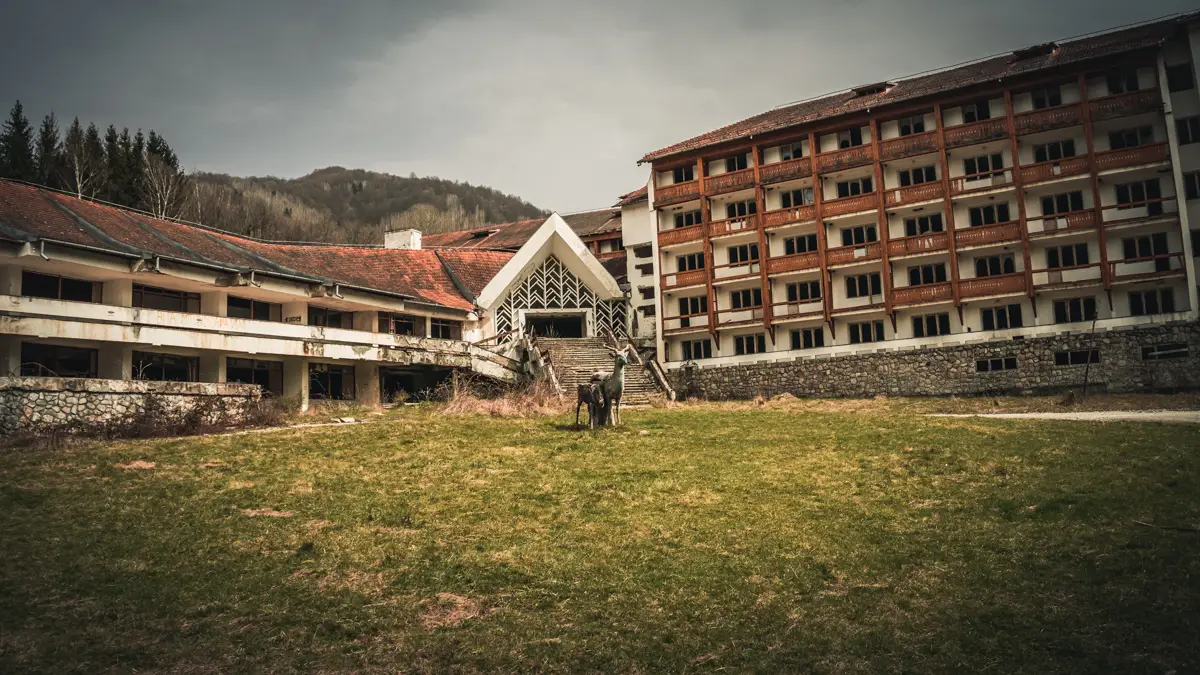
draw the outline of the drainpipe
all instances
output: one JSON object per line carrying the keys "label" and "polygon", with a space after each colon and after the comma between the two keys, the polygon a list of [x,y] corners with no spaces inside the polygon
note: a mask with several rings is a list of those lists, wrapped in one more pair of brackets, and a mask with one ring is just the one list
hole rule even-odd
{"label": "drainpipe", "polygon": [[45,240],[40,238],[39,243],[39,254],[44,260],[48,261],[49,259],[45,252]]}

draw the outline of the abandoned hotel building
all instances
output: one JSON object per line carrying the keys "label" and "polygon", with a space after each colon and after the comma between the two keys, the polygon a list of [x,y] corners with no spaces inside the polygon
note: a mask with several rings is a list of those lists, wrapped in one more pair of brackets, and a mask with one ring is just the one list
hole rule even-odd
{"label": "abandoned hotel building", "polygon": [[238,393],[247,385],[299,400],[353,398],[371,405],[399,390],[419,392],[459,368],[508,382],[529,371],[512,344],[531,333],[561,385],[593,365],[599,342],[636,341],[655,387],[682,395],[742,397],[788,391],[800,395],[945,394],[1050,389],[1090,382],[1117,391],[1195,387],[1200,380],[1195,242],[1200,200],[1200,15],[1189,14],[1061,42],[1043,44],[921,75],[873,84],[781,107],[647,154],[651,177],[612,208],[423,237],[413,230],[389,232],[382,248],[267,242],[147,216],[25,185],[0,181],[0,399],[91,378],[114,383],[106,390],[191,386],[204,393]]}

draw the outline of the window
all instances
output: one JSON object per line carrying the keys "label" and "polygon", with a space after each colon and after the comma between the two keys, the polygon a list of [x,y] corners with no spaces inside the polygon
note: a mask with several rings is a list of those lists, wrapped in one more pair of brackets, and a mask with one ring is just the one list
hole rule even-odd
{"label": "window", "polygon": [[1056,141],[1043,144],[1037,144],[1033,145],[1035,163],[1054,161],[1076,156],[1074,139],[1063,139],[1065,140]]}
{"label": "window", "polygon": [[1189,355],[1189,346],[1185,343],[1173,343],[1169,344],[1159,344],[1142,348],[1142,356],[1143,360],[1161,360],[1185,358]]}
{"label": "window", "polygon": [[876,342],[884,341],[884,329],[882,320],[848,324],[849,329],[850,343],[854,344]]}
{"label": "window", "polygon": [[875,225],[866,225],[848,228],[841,230],[843,245],[848,246],[860,245],[872,242],[877,241],[877,233]]}
{"label": "window", "polygon": [[701,224],[702,220],[700,209],[692,211],[676,213],[674,216],[674,227],[678,228]]}
{"label": "window", "polygon": [[913,334],[916,338],[948,335],[951,332],[949,314],[944,312],[941,313],[912,317]]}
{"label": "window", "polygon": [[1140,89],[1138,74],[1136,70],[1131,70],[1115,71],[1108,74],[1106,79],[1109,94],[1113,95],[1136,91]]}
{"label": "window", "polygon": [[817,327],[791,331],[791,348],[795,350],[800,349],[807,349],[825,347],[824,340],[823,328]]}
{"label": "window", "polygon": [[259,385],[264,391],[277,395],[283,395],[283,363],[276,361],[263,361],[229,357],[226,362],[226,369],[227,381]]}
{"label": "window", "polygon": [[731,246],[727,248],[729,264],[746,264],[759,261],[759,249],[757,243],[752,243],[735,246]]}
{"label": "window", "polygon": [[1047,269],[1067,268],[1088,265],[1089,261],[1088,247],[1085,243],[1046,248]]}
{"label": "window", "polygon": [[379,333],[421,337],[425,337],[425,318],[411,315],[380,313],[379,318]]}
{"label": "window", "polygon": [[983,330],[1002,330],[1022,327],[1023,323],[1020,303],[1005,306],[981,308],[981,321]]}
{"label": "window", "polygon": [[673,183],[689,182],[695,179],[694,172],[694,164],[676,168],[673,171]]}
{"label": "window", "polygon": [[1184,180],[1185,192],[1187,200],[1191,200],[1200,199],[1200,172],[1195,171],[1184,173],[1183,178]]}
{"label": "window", "polygon": [[676,256],[677,272],[683,272],[690,271],[699,269],[703,269],[705,265],[704,254],[701,252]]}
{"label": "window", "polygon": [[1056,195],[1042,196],[1041,201],[1043,215],[1049,216],[1054,215],[1082,211],[1084,207],[1083,195],[1081,191],[1072,192]]}
{"label": "window", "polygon": [[836,186],[838,198],[844,198],[873,192],[873,184],[871,176],[848,181],[838,182]]}
{"label": "window", "polygon": [[1154,142],[1153,129],[1149,126],[1132,128],[1115,131],[1109,133],[1110,148],[1114,150],[1138,147],[1144,145]]}
{"label": "window", "polygon": [[1131,316],[1146,316],[1175,312],[1175,307],[1172,289],[1168,288],[1133,291],[1128,294],[1129,300],[1129,310]]}
{"label": "window", "polygon": [[900,187],[936,181],[937,177],[935,168],[932,164],[927,166],[916,167],[909,169],[898,171]]}
{"label": "window", "polygon": [[787,144],[780,146],[780,151],[781,161],[786,161],[794,159],[798,159],[804,156],[803,151],[803,142],[794,142],[796,143]]}
{"label": "window", "polygon": [[996,176],[1002,176],[1004,167],[1002,153],[993,154],[964,159],[964,173],[967,181],[973,181]]}
{"label": "window", "polygon": [[755,288],[751,289],[744,289],[732,291],[730,295],[732,309],[739,309],[760,308],[762,305],[762,297],[761,288]]}
{"label": "window", "polygon": [[846,277],[846,293],[848,298],[868,297],[874,295],[878,295],[882,294],[881,278],[880,273],[876,272]]}
{"label": "window", "polygon": [[1177,118],[1176,127],[1179,145],[1185,145],[1200,142],[1200,117]]}
{"label": "window", "polygon": [[990,204],[983,206],[972,207],[968,209],[970,226],[975,227],[1007,222],[1011,221],[1009,206],[1006,202],[997,204]]}
{"label": "window", "polygon": [[351,313],[320,307],[310,306],[308,310],[308,325],[315,326],[337,328],[352,328],[352,315]]}
{"label": "window", "polygon": [[133,368],[132,377],[136,380],[190,382],[198,382],[199,357],[188,357],[169,354],[152,353],[133,351]]}
{"label": "window", "polygon": [[134,284],[132,288],[132,306],[143,308],[178,312],[197,313],[201,312],[201,303],[200,294],[142,285]]}
{"label": "window", "polygon": [[98,378],[98,350],[64,346],[22,342],[20,348],[20,375],[29,377]]}
{"label": "window", "polygon": [[282,308],[280,304],[248,299],[234,296],[227,296],[227,316],[234,318],[248,319],[266,321],[282,321]]}
{"label": "window", "polygon": [[309,390],[311,398],[321,400],[348,400],[354,398],[355,392],[354,367],[319,363],[309,363]]}
{"label": "window", "polygon": [[925,131],[925,115],[916,115],[899,119],[898,122],[900,136],[904,136],[921,133]]}
{"label": "window", "polygon": [[641,245],[633,248],[634,258],[641,259],[651,258],[653,254],[651,245]]}
{"label": "window", "polygon": [[1168,238],[1166,232],[1122,239],[1124,259],[1128,260],[1161,256],[1169,254]]}
{"label": "window", "polygon": [[837,133],[839,149],[843,149],[863,145],[862,128],[858,127]]}
{"label": "window", "polygon": [[947,282],[946,267],[944,263],[935,263],[908,267],[908,273],[910,286],[916,286]]}
{"label": "window", "polygon": [[726,204],[726,217],[730,219],[742,217],[756,213],[756,202],[753,200],[745,200]]}
{"label": "window", "polygon": [[820,282],[815,280],[806,282],[794,282],[786,285],[787,302],[792,303],[799,303],[815,301],[821,299],[821,287]]}
{"label": "window", "polygon": [[991,117],[990,112],[989,101],[985,100],[967,104],[962,107],[964,123],[970,123],[989,119]]}
{"label": "window", "polygon": [[644,305],[638,308],[646,316],[656,316],[656,305],[652,304]]}
{"label": "window", "polygon": [[1060,351],[1055,353],[1055,366],[1081,365],[1100,362],[1100,355],[1098,349],[1085,349],[1083,350]]}
{"label": "window", "polygon": [[639,286],[638,290],[643,300],[652,300],[655,296],[655,288],[652,286]]}
{"label": "window", "polygon": [[1053,302],[1055,323],[1070,323],[1094,320],[1097,316],[1095,299],[1090,297],[1059,300]]}
{"label": "window", "polygon": [[785,238],[784,241],[785,255],[789,255],[801,253],[815,252],[818,250],[817,235],[815,234],[801,235]]}
{"label": "window", "polygon": [[1191,90],[1195,87],[1195,77],[1192,65],[1189,61],[1181,64],[1169,65],[1165,68],[1169,92],[1175,92]]}
{"label": "window", "polygon": [[617,252],[625,250],[622,237],[618,237],[610,240],[610,252]]}
{"label": "window", "polygon": [[712,358],[712,347],[711,340],[707,339],[684,341],[680,343],[681,351],[681,359],[685,361],[691,361],[703,359]]}
{"label": "window", "polygon": [[1162,211],[1162,203],[1155,201],[1162,197],[1158,178],[1116,185],[1115,190],[1119,209],[1127,209],[1145,206],[1151,216],[1160,215]]}
{"label": "window", "polygon": [[457,321],[430,318],[430,337],[445,339],[452,339],[456,340],[461,339],[461,322]]}
{"label": "window", "polygon": [[762,353],[766,351],[765,338],[765,334],[759,333],[758,334],[742,335],[734,337],[735,351],[735,355],[744,355],[749,354]]}
{"label": "window", "polygon": [[1037,89],[1031,92],[1032,105],[1035,110],[1062,105],[1061,89],[1057,84]]}
{"label": "window", "polygon": [[726,172],[731,172],[746,169],[748,165],[747,156],[746,154],[741,154],[725,158],[725,168]]}
{"label": "window", "polygon": [[781,192],[781,202],[782,208],[790,208],[802,205],[812,204],[814,200],[813,188],[808,187],[791,190]]}
{"label": "window", "polygon": [[692,297],[682,297],[678,299],[680,320],[680,327],[686,328],[691,326],[691,320],[692,316],[707,314],[707,296],[694,296]]}
{"label": "window", "polygon": [[82,302],[95,302],[95,286],[93,282],[58,276],[44,274],[28,271],[22,271],[22,296]]}
{"label": "window", "polygon": [[993,372],[1013,370],[1017,370],[1017,357],[1005,357],[979,360],[975,363],[977,372]]}
{"label": "window", "polygon": [[909,237],[931,233],[944,232],[944,227],[941,213],[935,213],[928,215],[904,219],[905,235]]}
{"label": "window", "polygon": [[1015,262],[1014,255],[1010,254],[1003,255],[983,256],[975,259],[975,267],[976,277],[984,277],[1015,273]]}

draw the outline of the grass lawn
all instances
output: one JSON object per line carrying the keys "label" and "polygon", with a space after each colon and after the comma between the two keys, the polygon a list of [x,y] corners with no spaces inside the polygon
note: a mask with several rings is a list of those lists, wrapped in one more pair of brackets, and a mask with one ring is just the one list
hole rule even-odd
{"label": "grass lawn", "polygon": [[771,404],[764,407],[713,404],[626,411],[624,428],[593,433],[571,430],[569,416],[516,420],[442,416],[429,406],[393,411],[374,424],[214,437],[80,445],[67,450],[0,451],[0,671],[323,671],[870,672],[1200,672],[1200,534],[1131,523],[1187,528],[1200,526],[1200,429],[1188,426],[923,418],[906,409]]}

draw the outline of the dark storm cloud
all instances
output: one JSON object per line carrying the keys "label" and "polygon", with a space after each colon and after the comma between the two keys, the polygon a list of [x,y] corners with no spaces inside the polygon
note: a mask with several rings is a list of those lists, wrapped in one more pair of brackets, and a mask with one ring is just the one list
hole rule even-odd
{"label": "dark storm cloud", "polygon": [[589,2],[343,2],[264,0],[233,2],[6,2],[0,33],[0,96],[22,99],[34,116],[52,109],[62,117],[156,129],[166,134],[189,167],[240,174],[298,175],[332,163],[402,173],[430,174],[488,184],[562,211],[602,205],[645,180],[635,161],[645,152],[774,106],[862,83],[891,78],[1023,46],[1188,9],[1189,2],[1106,0],[975,2],[851,0],[813,2],[696,0]]}

